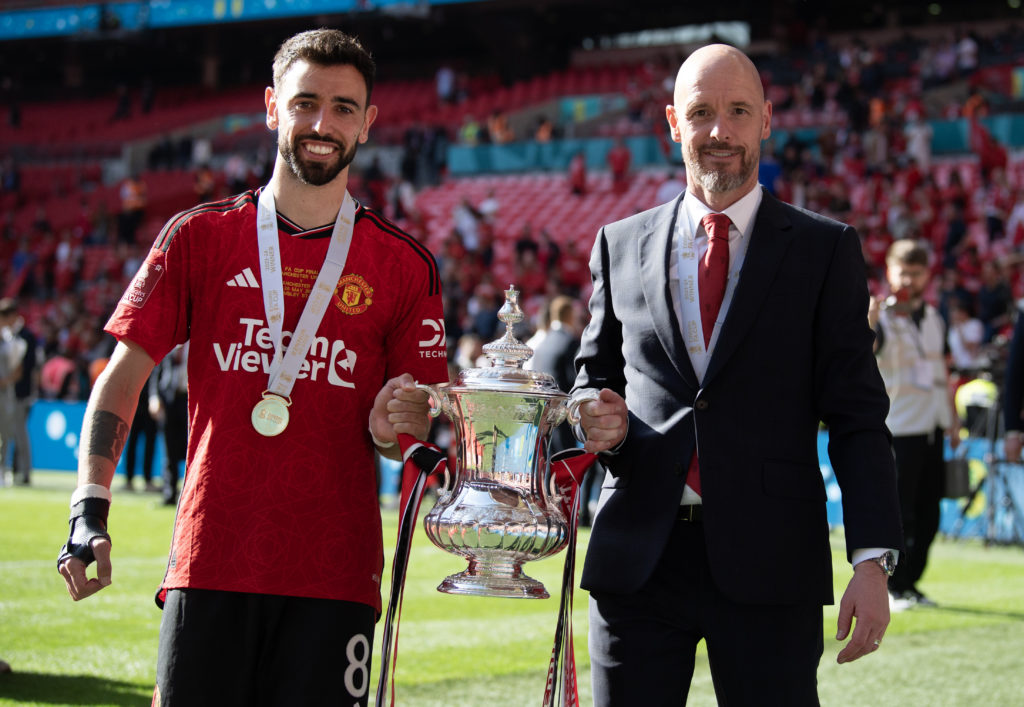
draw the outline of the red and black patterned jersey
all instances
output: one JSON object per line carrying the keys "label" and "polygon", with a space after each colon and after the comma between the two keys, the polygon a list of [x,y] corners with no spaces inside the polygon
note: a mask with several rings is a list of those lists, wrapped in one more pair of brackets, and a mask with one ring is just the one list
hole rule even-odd
{"label": "red and black patterned jersey", "polygon": [[[163,589],[186,587],[346,600],[381,608],[379,587],[383,565],[381,524],[368,419],[375,396],[387,380],[406,372],[423,384],[447,381],[446,347],[439,276],[434,258],[422,245],[376,213],[358,206],[348,261],[291,392],[290,422],[283,434],[267,438],[254,431],[250,412],[266,388],[273,349],[262,294],[256,220],[258,192],[249,191],[230,199],[198,206],[168,221],[105,329],[114,336],[141,345],[156,362],[178,344],[190,340],[188,367],[189,437],[186,472]],[[304,231],[280,215],[278,221],[285,301],[284,344],[288,343],[325,256],[334,224]]]}

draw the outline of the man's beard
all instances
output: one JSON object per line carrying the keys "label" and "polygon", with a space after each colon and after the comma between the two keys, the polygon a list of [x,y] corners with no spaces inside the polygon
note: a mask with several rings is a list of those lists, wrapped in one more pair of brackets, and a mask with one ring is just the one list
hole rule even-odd
{"label": "man's beard", "polygon": [[[297,136],[290,144],[279,138],[279,152],[295,176],[303,183],[314,186],[320,186],[330,183],[351,163],[356,154],[358,143],[354,141],[350,149],[346,151],[344,145],[336,140],[325,138],[315,134]],[[338,147],[337,159],[333,162],[306,161],[299,157],[299,145],[302,140],[315,140],[319,142],[330,143]]]}
{"label": "man's beard", "polygon": [[759,149],[752,154],[742,147],[739,171],[734,174],[723,169],[719,170],[706,168],[701,161],[701,153],[706,150],[733,150],[734,146],[713,141],[698,148],[691,145],[688,149],[689,161],[688,165],[699,183],[705,190],[711,193],[724,193],[732,191],[744,185],[757,168],[759,161]]}

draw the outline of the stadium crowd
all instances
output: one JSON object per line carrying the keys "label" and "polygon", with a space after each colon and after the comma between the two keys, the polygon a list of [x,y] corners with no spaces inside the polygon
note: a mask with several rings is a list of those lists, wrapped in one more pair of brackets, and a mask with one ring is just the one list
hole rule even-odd
{"label": "stadium crowd", "polygon": [[[1014,23],[996,29],[964,27],[921,35],[831,37],[814,29],[786,38],[786,51],[755,57],[774,108],[773,126],[786,136],[765,146],[761,182],[784,200],[853,224],[861,237],[870,280],[877,294],[884,288],[884,256],[892,241],[909,237],[927,241],[933,253],[934,286],[930,296],[950,326],[955,366],[975,370],[991,364],[986,349],[999,343],[1012,324],[1014,301],[1024,297],[1024,167],[986,126],[985,117],[1014,108],[1010,97],[991,80],[1024,51],[1024,32]],[[80,197],[76,214],[51,214],[21,176],[34,165],[8,157],[0,164],[4,217],[0,227],[0,263],[4,296],[14,297],[40,348],[40,397],[83,401],[113,345],[101,328],[166,218],[194,203],[261,185],[272,140],[264,134],[258,151],[234,148],[218,155],[216,141],[186,155],[163,139],[156,143],[152,174],[166,172],[187,181],[186,196],[175,201],[139,192],[130,177],[116,186],[104,185],[94,163],[77,164],[55,188]],[[507,194],[497,189],[481,202],[460,198],[453,213],[437,221],[426,216],[431,185],[446,184],[456,191],[476,178],[453,178],[446,174],[445,156],[448,145],[552,139],[575,129],[555,115],[517,121],[518,106],[505,104],[481,122],[454,109],[490,87],[446,71],[438,76],[460,91],[438,91],[435,114],[448,122],[415,121],[371,135],[370,149],[387,141],[402,148],[397,170],[389,175],[376,159],[353,176],[353,194],[428,244],[439,259],[443,272],[449,349],[452,360],[469,366],[476,346],[493,338],[505,282],[496,281],[495,268],[501,263],[527,297],[528,311],[536,316],[524,337],[540,326],[544,303],[560,293],[587,298],[589,240],[546,229],[544,213],[522,213],[513,228],[495,226]],[[593,127],[594,136],[655,135],[665,146],[665,165],[653,170],[659,183],[677,179],[679,161],[669,148],[664,116],[682,49],[634,66],[621,90],[626,108]],[[930,120],[960,118],[969,121],[969,154],[933,156]],[[567,177],[564,198],[599,199],[639,174],[620,171],[616,181],[594,178],[585,194],[571,196]],[[654,185],[623,217],[666,198]],[[118,201],[88,198],[103,188],[122,190]],[[13,215],[33,208],[34,218],[27,225]]]}

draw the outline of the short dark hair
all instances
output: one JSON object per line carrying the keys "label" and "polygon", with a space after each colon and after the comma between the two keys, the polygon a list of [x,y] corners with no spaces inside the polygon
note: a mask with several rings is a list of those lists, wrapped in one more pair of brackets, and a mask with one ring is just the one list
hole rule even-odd
{"label": "short dark hair", "polygon": [[896,241],[889,247],[886,258],[886,263],[893,263],[905,266],[910,265],[929,266],[929,252],[927,248],[917,241],[913,239],[901,239]]}
{"label": "short dark hair", "polygon": [[376,67],[372,56],[357,39],[338,30],[322,28],[307,31],[294,35],[283,42],[275,55],[273,62],[273,82],[276,89],[284,75],[296,60],[304,60],[321,66],[350,65],[357,69],[363,77],[366,85],[368,106],[374,82]]}
{"label": "short dark hair", "polygon": [[557,321],[568,324],[572,322],[574,314],[574,299],[565,295],[559,295],[554,298],[550,305],[550,309],[549,320],[552,322]]}

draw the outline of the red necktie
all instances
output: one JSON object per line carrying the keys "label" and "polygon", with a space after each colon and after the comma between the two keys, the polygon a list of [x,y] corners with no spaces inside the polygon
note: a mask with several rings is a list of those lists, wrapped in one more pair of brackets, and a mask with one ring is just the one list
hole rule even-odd
{"label": "red necktie", "polygon": [[729,228],[731,221],[725,214],[709,213],[703,217],[702,224],[709,238],[708,249],[698,268],[698,287],[703,334],[706,348],[709,343],[725,292],[729,265]]}
{"label": "red necktie", "polygon": [[[729,266],[729,229],[731,221],[725,214],[709,213],[703,217],[702,224],[709,238],[708,250],[698,266],[698,288],[701,316],[705,347],[709,344],[725,293]],[[695,450],[689,466],[686,482],[697,494],[701,495],[701,488],[698,458]]]}

